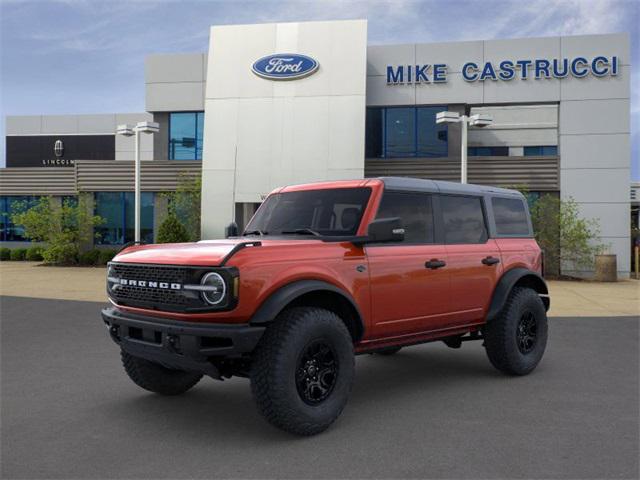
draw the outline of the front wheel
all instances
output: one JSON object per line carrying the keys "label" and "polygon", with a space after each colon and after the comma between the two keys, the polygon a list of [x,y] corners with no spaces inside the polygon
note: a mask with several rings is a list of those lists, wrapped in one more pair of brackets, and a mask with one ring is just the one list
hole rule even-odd
{"label": "front wheel", "polygon": [[163,395],[178,395],[187,391],[197,384],[202,377],[202,374],[171,369],[165,367],[159,364],[131,355],[123,350],[121,350],[121,357],[124,368],[130,379],[140,387],[149,391]]}
{"label": "front wheel", "polygon": [[511,375],[525,375],[534,370],[542,358],[546,347],[548,328],[545,307],[538,294],[533,289],[516,287],[510,294],[505,306],[499,316],[488,323],[484,330],[486,352],[490,361],[498,370]]}
{"label": "front wheel", "polygon": [[316,307],[299,307],[283,311],[267,329],[258,346],[253,358],[251,376],[251,388],[259,411],[271,424],[288,432],[301,435],[312,435],[322,432],[336,420],[345,406],[353,383],[355,360],[352,339],[342,320],[332,312]]}

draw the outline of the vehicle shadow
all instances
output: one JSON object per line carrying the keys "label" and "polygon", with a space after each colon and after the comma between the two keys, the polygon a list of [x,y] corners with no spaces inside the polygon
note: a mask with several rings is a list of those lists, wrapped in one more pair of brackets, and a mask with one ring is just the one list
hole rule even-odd
{"label": "vehicle shadow", "polygon": [[[340,420],[355,427],[370,416],[401,407],[427,406],[431,402],[440,403],[442,394],[449,395],[462,384],[490,381],[503,376],[492,368],[481,348],[454,351],[449,349],[420,346],[405,349],[393,356],[362,355],[357,357],[355,384],[345,412],[349,412],[348,420]],[[219,382],[204,378],[198,386],[181,396],[165,397],[138,390],[124,398],[120,396],[107,407],[107,414],[141,427],[161,420],[163,427],[195,441],[209,442],[213,437],[244,441],[248,438],[278,440],[285,442],[299,438],[280,431],[268,425],[257,412],[247,379],[233,379]]]}

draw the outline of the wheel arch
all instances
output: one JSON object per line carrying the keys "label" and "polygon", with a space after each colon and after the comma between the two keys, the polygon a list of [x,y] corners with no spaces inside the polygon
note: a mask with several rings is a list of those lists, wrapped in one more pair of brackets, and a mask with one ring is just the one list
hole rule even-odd
{"label": "wheel arch", "polygon": [[273,292],[260,306],[252,317],[250,323],[254,325],[264,325],[273,321],[277,315],[287,308],[298,306],[311,306],[323,308],[332,311],[342,319],[350,333],[354,343],[359,341],[364,333],[363,317],[354,299],[346,292],[336,286],[324,281],[323,280],[299,280],[288,284]]}
{"label": "wheel arch", "polygon": [[509,270],[503,274],[494,290],[486,319],[487,323],[499,315],[503,308],[511,291],[516,287],[522,287],[531,288],[539,294],[547,312],[550,307],[550,299],[548,295],[549,291],[546,283],[541,275],[529,269],[520,267]]}

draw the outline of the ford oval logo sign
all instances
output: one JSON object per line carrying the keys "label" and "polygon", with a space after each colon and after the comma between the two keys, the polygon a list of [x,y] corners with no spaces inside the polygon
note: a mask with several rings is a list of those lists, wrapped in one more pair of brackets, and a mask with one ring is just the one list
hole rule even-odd
{"label": "ford oval logo sign", "polygon": [[253,64],[252,69],[253,73],[265,79],[278,80],[292,80],[306,77],[316,72],[319,66],[318,62],[312,58],[305,55],[297,54],[275,54],[260,58]]}

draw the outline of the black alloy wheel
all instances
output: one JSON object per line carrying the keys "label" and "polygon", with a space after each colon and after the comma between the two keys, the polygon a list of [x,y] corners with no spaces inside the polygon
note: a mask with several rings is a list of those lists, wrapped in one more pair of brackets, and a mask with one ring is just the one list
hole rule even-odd
{"label": "black alloy wheel", "polygon": [[305,347],[300,356],[296,372],[296,386],[301,399],[308,405],[317,405],[323,402],[332,392],[336,383],[339,371],[339,367],[334,350],[327,342],[322,339],[318,339],[311,342]]}
{"label": "black alloy wheel", "polygon": [[518,348],[522,354],[527,354],[533,350],[535,346],[537,338],[537,324],[535,316],[532,311],[525,311],[521,317],[517,327],[516,334]]}

